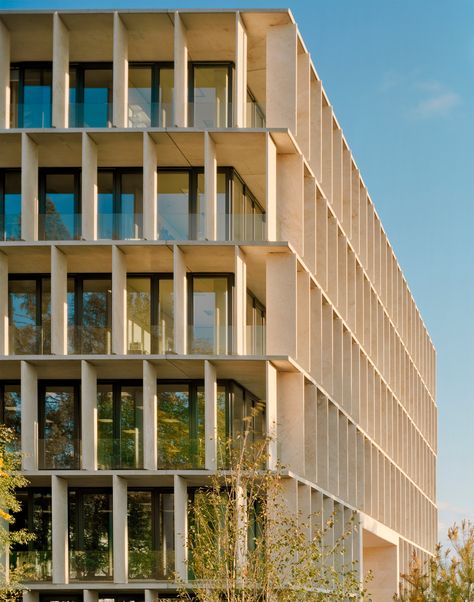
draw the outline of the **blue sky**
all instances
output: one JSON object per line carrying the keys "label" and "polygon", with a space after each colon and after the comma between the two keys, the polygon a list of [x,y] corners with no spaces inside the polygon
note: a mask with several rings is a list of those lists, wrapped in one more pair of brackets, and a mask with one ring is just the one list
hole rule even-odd
{"label": "blue sky", "polygon": [[[242,1],[237,4],[209,1],[197,2],[179,0],[177,7],[289,7],[292,11],[350,145],[438,352],[439,455],[438,486],[441,538],[448,524],[463,517],[474,519],[474,261],[472,244],[474,219],[474,1],[414,0],[350,0]],[[174,8],[171,2],[135,0],[0,0],[0,8],[91,8],[145,7]]]}

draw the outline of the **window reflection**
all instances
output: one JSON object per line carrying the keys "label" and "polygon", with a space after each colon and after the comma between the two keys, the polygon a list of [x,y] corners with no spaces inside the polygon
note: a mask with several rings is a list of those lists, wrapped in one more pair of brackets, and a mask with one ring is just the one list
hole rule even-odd
{"label": "window reflection", "polygon": [[191,104],[190,119],[194,127],[202,129],[209,128],[221,128],[231,126],[232,119],[231,102],[231,92],[232,70],[231,65],[202,64],[194,63],[191,68],[192,72]]}
{"label": "window reflection", "polygon": [[31,128],[50,128],[52,123],[52,73],[51,64],[31,63],[20,65],[12,65],[10,72],[10,94],[11,102],[10,127]]}
{"label": "window reflection", "polygon": [[13,431],[14,439],[8,446],[8,450],[15,452],[20,451],[21,447],[21,387],[20,382],[8,381],[0,381],[0,420],[5,426]]}
{"label": "window reflection", "polygon": [[141,170],[127,170],[116,169],[112,170],[99,170],[98,177],[98,239],[139,239],[143,237],[143,178]]}
{"label": "window reflection", "polygon": [[79,170],[69,172],[61,170],[57,172],[45,171],[40,172],[40,210],[39,219],[40,239],[47,240],[69,240],[78,238],[80,230],[80,195],[79,188],[80,174]]}
{"label": "window reflection", "polygon": [[246,329],[246,338],[247,354],[256,355],[261,355],[265,353],[265,341],[266,333],[265,329],[266,317],[265,307],[259,301],[250,291],[247,291]]}
{"label": "window reflection", "polygon": [[21,174],[20,170],[0,170],[0,240],[19,240],[21,237]]}
{"label": "window reflection", "polygon": [[173,100],[174,70],[172,66],[161,65],[157,63],[149,64],[132,63],[129,67],[128,110],[128,127],[169,127],[173,125]]}
{"label": "window reflection", "polygon": [[69,123],[71,127],[111,127],[113,86],[113,70],[111,64],[99,64],[80,64],[71,66],[69,77],[70,84],[69,95],[70,106],[69,111]]}

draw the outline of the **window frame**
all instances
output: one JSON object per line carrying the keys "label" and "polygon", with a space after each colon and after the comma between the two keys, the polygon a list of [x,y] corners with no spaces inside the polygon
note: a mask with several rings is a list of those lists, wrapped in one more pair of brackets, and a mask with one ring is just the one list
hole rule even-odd
{"label": "window frame", "polygon": [[[75,91],[76,89],[74,105],[76,105],[75,116],[76,125],[69,127],[78,128],[90,127],[84,125],[84,106],[85,74],[85,70],[100,70],[111,69],[113,80],[113,61],[106,61],[90,62],[86,61],[84,62],[75,62],[69,63],[69,67],[68,74],[70,74],[71,69],[75,69],[76,84]],[[101,126],[108,129],[112,126],[113,108],[113,88],[109,90],[107,102],[107,123],[111,125]],[[71,86],[68,87],[68,112],[71,113],[70,108],[71,104],[70,95]],[[79,111],[76,109],[80,107]]]}
{"label": "window frame", "polygon": [[52,61],[19,61],[10,63],[10,74],[13,69],[18,69],[18,92],[17,115],[17,120],[18,122],[16,128],[11,129],[37,129],[35,128],[25,128],[24,123],[24,96],[25,74],[25,69],[37,69],[42,71],[41,80],[43,79],[43,71],[49,68],[51,72],[51,102],[50,106],[51,118],[51,124],[47,127],[39,129],[48,129],[52,127],[52,116],[53,94],[53,65]]}
{"label": "window frame", "polygon": [[46,214],[46,179],[48,175],[74,175],[74,220],[73,235],[71,239],[64,239],[66,240],[76,240],[80,239],[82,229],[81,200],[81,167],[68,168],[64,167],[56,168],[46,168],[40,167],[38,171],[38,187],[39,191],[38,202],[38,230],[39,240],[63,240],[63,239],[45,239],[45,222],[44,217]]}
{"label": "window frame", "polygon": [[[233,124],[233,94],[235,65],[234,61],[190,61],[188,64],[188,103],[192,110],[188,110],[188,127],[195,127],[194,108],[195,97],[194,86],[194,72],[196,67],[210,68],[217,67],[227,67],[228,82],[227,115],[227,123],[226,128],[231,128]],[[208,129],[222,129],[220,128],[214,127]]]}
{"label": "window frame", "polygon": [[[129,69],[133,68],[137,69],[144,68],[142,69],[151,68],[151,123],[150,127],[157,128],[164,127],[159,124],[159,117],[160,107],[159,96],[161,81],[161,69],[171,69],[174,71],[174,61],[131,61],[129,64]],[[128,84],[127,91],[130,90],[130,80],[128,80]],[[128,102],[128,94],[127,96],[127,104]]]}

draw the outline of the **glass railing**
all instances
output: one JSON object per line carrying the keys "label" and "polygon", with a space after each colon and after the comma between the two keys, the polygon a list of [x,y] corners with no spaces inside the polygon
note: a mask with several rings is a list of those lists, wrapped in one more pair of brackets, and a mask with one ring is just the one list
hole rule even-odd
{"label": "glass railing", "polygon": [[258,102],[249,100],[248,99],[246,109],[246,128],[266,128],[266,120],[265,113],[262,107]]}
{"label": "glass railing", "polygon": [[142,101],[139,103],[128,103],[128,127],[133,128],[164,127],[173,127],[174,123],[173,115],[174,115],[172,103],[147,103]]}
{"label": "glass railing", "polygon": [[174,336],[172,326],[167,325],[164,321],[161,325],[152,326],[151,330],[138,329],[138,336],[129,338],[127,349],[128,354],[165,354],[174,352]]}
{"label": "glass railing", "polygon": [[86,581],[109,580],[113,579],[113,566],[111,550],[108,549],[104,550],[69,550],[70,579],[76,581]]}
{"label": "glass railing", "polygon": [[[130,214],[122,213],[118,214],[106,213],[98,213],[98,240],[110,240],[114,239],[121,240],[138,240],[143,239],[143,214]],[[115,221],[116,226],[113,225]]]}
{"label": "glass railing", "polygon": [[25,355],[50,354],[50,329],[45,327],[34,325],[15,326],[14,324],[10,324],[9,331],[9,355]]}
{"label": "glass railing", "polygon": [[229,238],[226,240],[249,242],[264,241],[266,237],[266,214],[260,213],[255,213],[253,214],[233,214],[228,216],[229,222]]}
{"label": "glass railing", "polygon": [[78,326],[74,326],[68,325],[68,354],[110,354],[111,350],[112,332],[110,327]]}
{"label": "glass railing", "polygon": [[196,100],[188,103],[188,126],[199,129],[218,128],[225,128],[232,127],[233,121],[233,107],[232,103],[224,103],[214,100],[201,99],[203,100]]}
{"label": "glass railing", "polygon": [[[199,437],[191,439],[183,435],[182,431],[178,432],[174,430],[180,425],[176,419],[176,425],[172,425],[174,418],[160,417],[158,431],[158,463],[157,465],[159,470],[176,470],[183,469],[196,470],[203,469],[205,465],[205,441],[204,437]],[[167,432],[168,427],[172,432]]]}
{"label": "glass railing", "polygon": [[232,326],[188,326],[188,353],[193,354],[226,355],[231,353],[230,343],[232,335]]}
{"label": "glass railing", "polygon": [[52,211],[39,215],[41,238],[43,240],[53,240],[57,241],[70,240],[74,240],[80,238],[80,232],[81,214],[73,212],[63,212]]}
{"label": "glass railing", "polygon": [[52,107],[50,102],[39,102],[33,103],[18,104],[11,108],[11,113],[10,128],[50,128],[52,125]]}
{"label": "glass railing", "polygon": [[[97,445],[98,461],[98,466],[99,470],[119,469],[143,469],[142,440],[142,432],[137,428],[131,428],[127,439],[107,438],[99,436]],[[101,420],[99,417],[99,424]]]}
{"label": "glass railing", "polygon": [[31,550],[27,551],[10,551],[10,566],[21,568],[25,576],[25,581],[46,581],[51,580],[52,572],[52,550]]}
{"label": "glass railing", "polygon": [[56,429],[52,427],[49,439],[41,438],[38,439],[38,464],[40,470],[76,470],[80,469],[80,458],[81,440],[70,438],[67,433],[61,432],[63,428],[63,424],[58,424]]}
{"label": "glass railing", "polygon": [[167,580],[173,575],[174,567],[174,550],[168,549],[164,551],[160,550],[147,550],[142,549],[138,550],[129,550],[128,555],[128,571],[130,580],[146,580],[150,579],[163,580]]}
{"label": "glass railing", "polygon": [[[265,240],[266,234],[266,214],[257,213],[253,214],[218,214],[216,218],[217,236],[217,241],[233,241],[252,242]],[[205,213],[196,214],[187,212],[171,212],[167,214],[162,213],[158,215],[158,228],[157,239],[162,240],[205,240]]]}
{"label": "glass railing", "polygon": [[108,102],[88,102],[86,103],[69,103],[69,127],[73,127],[102,128],[112,128],[113,104]]}
{"label": "glass railing", "polygon": [[255,325],[251,326],[247,325],[246,328],[246,355],[265,355],[266,339],[266,327],[261,325]]}
{"label": "glass railing", "polygon": [[21,214],[17,213],[19,214],[13,215],[5,215],[4,217],[0,216],[0,240],[21,240]]}

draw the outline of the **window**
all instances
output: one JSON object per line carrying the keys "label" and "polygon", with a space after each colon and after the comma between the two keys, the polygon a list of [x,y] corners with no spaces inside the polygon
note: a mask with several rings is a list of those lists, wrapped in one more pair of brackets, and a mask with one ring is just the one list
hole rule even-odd
{"label": "window", "polygon": [[11,107],[10,126],[22,128],[49,128],[52,124],[52,72],[51,63],[26,63],[12,65],[10,72],[10,89]]}
{"label": "window", "polygon": [[266,331],[265,327],[266,315],[265,308],[252,292],[247,291],[246,344],[247,348],[246,353],[250,355],[265,355]]}
{"label": "window", "polygon": [[205,408],[203,383],[186,381],[173,382],[159,381],[157,386],[158,416],[157,438],[158,446],[158,469],[175,469],[184,468],[195,469],[204,467],[204,424]]}
{"label": "window", "polygon": [[229,63],[191,63],[190,68],[189,95],[190,104],[189,119],[190,125],[200,129],[213,128],[223,128],[232,126],[232,89],[233,65]]}
{"label": "window", "polygon": [[229,211],[231,215],[231,232],[230,239],[242,241],[257,241],[264,240],[264,231],[265,215],[263,210],[251,192],[237,173],[235,171],[232,183],[232,205]]}
{"label": "window", "polygon": [[123,381],[105,382],[99,381],[97,388],[97,418],[98,440],[98,469],[137,469],[143,467],[143,389],[140,381],[121,382]]}
{"label": "window", "polygon": [[0,169],[0,240],[17,240],[21,239],[21,174],[20,170],[14,170]]}
{"label": "window", "polygon": [[112,491],[108,489],[70,489],[68,493],[69,499],[68,517],[69,531],[69,573],[71,581],[86,581],[109,580],[113,579],[112,538]]}
{"label": "window", "polygon": [[170,491],[155,489],[148,489],[144,490],[128,489],[128,530],[129,580],[155,579],[164,580],[172,577],[174,568],[174,494]]}
{"label": "window", "polygon": [[76,381],[40,381],[38,385],[38,397],[39,405],[38,409],[39,425],[39,468],[44,469],[80,469],[80,383]]}
{"label": "window", "polygon": [[164,354],[174,351],[174,319],[173,296],[173,274],[155,274],[153,275],[129,275],[127,279],[127,321],[128,353],[132,354],[155,353]]}
{"label": "window", "polygon": [[17,498],[21,505],[20,511],[14,515],[15,519],[12,529],[17,530],[24,528],[35,534],[35,539],[25,544],[13,543],[10,553],[10,566],[22,566],[32,571],[31,581],[50,580],[52,575],[52,538],[51,489],[25,489],[17,491]]}
{"label": "window", "polygon": [[71,66],[69,75],[70,81],[69,100],[70,100],[69,123],[70,127],[111,127],[112,123],[113,69],[111,63],[92,63],[90,64],[79,64]]}
{"label": "window", "polygon": [[247,88],[247,100],[246,123],[246,128],[265,128],[265,115],[261,107],[256,100],[256,99],[252,92]]}
{"label": "window", "polygon": [[139,239],[143,237],[143,182],[142,169],[100,169],[98,173],[98,239]]}
{"label": "window", "polygon": [[14,435],[14,440],[9,445],[10,451],[20,451],[21,447],[21,386],[19,381],[0,381],[0,422],[13,431]]}
{"label": "window", "polygon": [[50,278],[45,276],[15,275],[9,275],[9,354],[50,354],[51,301]]}
{"label": "window", "polygon": [[80,234],[80,169],[41,169],[39,176],[39,239],[44,240],[67,240],[78,239]]}
{"label": "window", "polygon": [[91,275],[69,275],[67,283],[68,329],[68,352],[80,354],[109,354],[111,350],[112,296],[112,282],[109,274]]}
{"label": "window", "polygon": [[227,274],[220,275],[212,274],[188,274],[188,312],[189,334],[189,353],[218,355],[231,353],[231,327],[233,275]]}
{"label": "window", "polygon": [[174,69],[172,63],[129,63],[128,115],[128,127],[169,127],[173,125],[173,101]]}

